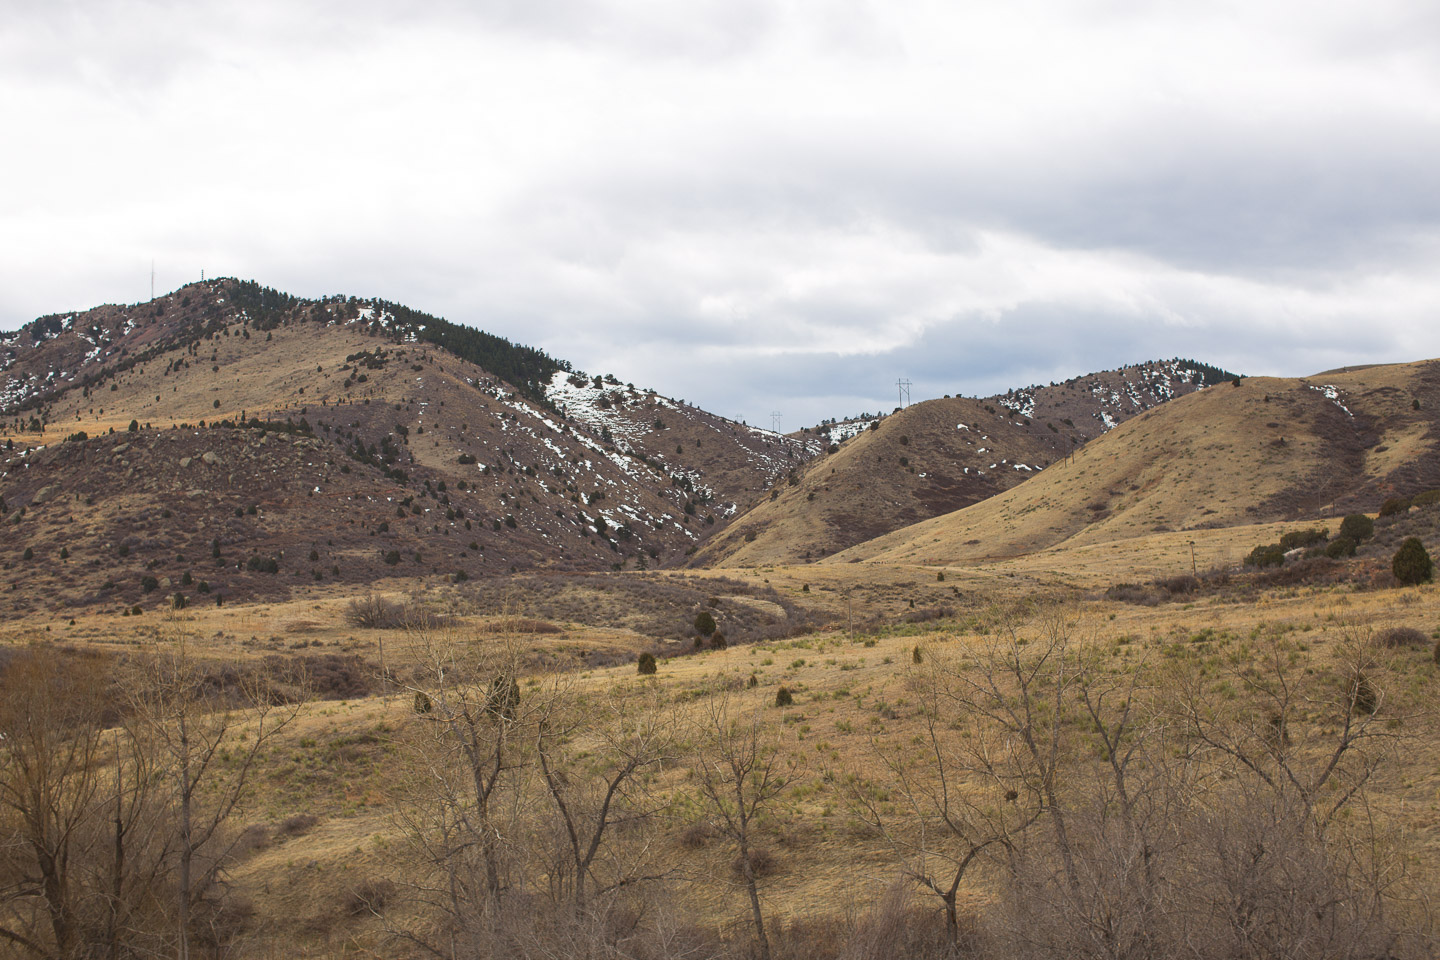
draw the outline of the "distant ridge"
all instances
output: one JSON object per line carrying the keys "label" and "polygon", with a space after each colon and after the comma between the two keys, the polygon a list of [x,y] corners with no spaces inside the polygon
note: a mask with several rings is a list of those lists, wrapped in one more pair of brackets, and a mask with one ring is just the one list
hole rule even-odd
{"label": "distant ridge", "polygon": [[836,555],[835,560],[948,563],[1016,556],[1057,547],[1113,542],[1161,532],[1209,529],[1277,521],[1316,521],[1356,511],[1375,511],[1388,496],[1404,497],[1440,487],[1440,360],[1375,366],[1308,378],[1246,378],[1235,387],[1220,386],[1168,403],[1131,420],[1080,449],[1074,458],[992,499],[891,532]]}
{"label": "distant ridge", "polygon": [[694,563],[727,566],[814,561],[915,522],[977,503],[1014,487],[1121,423],[1173,399],[1235,377],[1212,365],[1174,359],[1133,365],[1074,378],[1061,383],[1015,389],[983,399],[953,397],[923,401],[887,416],[826,423],[799,436],[820,435],[831,454],[788,476],[785,485],[699,549]]}

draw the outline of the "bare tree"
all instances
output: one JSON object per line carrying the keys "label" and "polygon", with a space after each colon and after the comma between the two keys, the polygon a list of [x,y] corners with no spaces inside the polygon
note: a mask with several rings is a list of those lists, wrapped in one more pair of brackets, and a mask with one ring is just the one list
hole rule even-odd
{"label": "bare tree", "polygon": [[711,824],[734,844],[749,903],[755,942],[761,960],[769,960],[771,953],[759,891],[759,879],[754,860],[755,845],[760,819],[800,774],[794,762],[781,756],[780,746],[766,727],[758,708],[740,717],[740,712],[723,692],[709,702],[700,720],[700,736],[696,754],[696,774]]}
{"label": "bare tree", "polygon": [[616,834],[632,839],[642,835],[664,807],[665,801],[647,788],[646,775],[676,757],[676,723],[649,683],[625,681],[599,694],[578,695],[564,679],[552,683],[548,714],[539,720],[536,732],[536,752],[546,789],[558,819],[563,853],[550,875],[556,896],[568,900],[577,916],[585,913],[593,897],[669,876],[669,868],[655,863],[648,843],[631,844],[620,850]]}
{"label": "bare tree", "polygon": [[156,752],[156,761],[171,785],[174,814],[176,956],[181,960],[189,960],[191,911],[219,880],[235,843],[222,830],[249,790],[251,777],[265,748],[297,715],[302,702],[279,703],[264,672],[238,676],[235,688],[223,696],[216,694],[203,669],[192,653],[188,631],[172,620],[152,656],[147,681],[133,697],[132,708]]}
{"label": "bare tree", "polygon": [[918,740],[907,730],[905,743],[879,732],[872,737],[872,754],[886,774],[882,781],[856,777],[848,781],[852,811],[891,845],[907,878],[939,898],[943,907],[947,937],[953,948],[960,942],[958,899],[964,880],[989,851],[1009,848],[1040,819],[1044,809],[1038,792],[1025,788],[1024,765],[1014,753],[1019,741],[971,711],[959,712],[955,702],[969,692],[969,684],[957,688],[956,674],[967,668],[945,653],[935,653],[911,668],[906,685],[917,701],[924,732]]}
{"label": "bare tree", "polygon": [[533,739],[538,717],[547,713],[546,697],[520,688],[522,652],[512,644],[475,642],[452,625],[414,616],[407,626],[400,657],[409,664],[406,686],[413,706],[415,733],[404,741],[413,759],[410,800],[397,815],[421,868],[412,885],[414,900],[443,921],[437,930],[391,926],[392,933],[440,957],[471,955],[492,938],[502,918],[502,906],[526,860],[527,801],[534,762]]}
{"label": "bare tree", "polygon": [[83,861],[93,853],[94,831],[89,828],[105,797],[99,766],[104,748],[101,721],[105,705],[104,666],[97,660],[62,663],[59,654],[45,647],[20,653],[6,668],[0,694],[0,831],[0,904],[4,909],[0,938],[36,957],[67,958],[78,954],[87,937],[86,894],[79,875]]}

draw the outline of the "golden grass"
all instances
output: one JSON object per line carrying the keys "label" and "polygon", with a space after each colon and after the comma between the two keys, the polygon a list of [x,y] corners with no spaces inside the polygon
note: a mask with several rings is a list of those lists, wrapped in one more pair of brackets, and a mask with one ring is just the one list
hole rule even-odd
{"label": "golden grass", "polygon": [[[892,743],[903,742],[918,722],[907,692],[907,667],[917,643],[928,656],[953,644],[974,642],[970,631],[924,625],[850,637],[844,631],[664,659],[654,681],[640,681],[631,666],[582,671],[575,680],[577,690],[605,693],[616,685],[654,684],[678,724],[693,720],[710,695],[727,688],[736,707],[765,715],[785,751],[805,773],[805,786],[791,795],[787,810],[765,839],[785,866],[765,887],[765,906],[775,918],[821,914],[895,879],[896,866],[889,849],[851,820],[835,772],[874,776],[882,772],[871,735],[882,732]],[[1440,620],[1440,588],[1359,592],[1337,588],[1276,591],[1243,605],[1216,596],[1188,604],[1140,607],[1096,599],[1083,604],[1079,634],[1104,647],[1123,636],[1135,643],[1181,640],[1201,630],[1241,637],[1264,631],[1286,632],[1321,657],[1345,632],[1413,624],[1428,633]],[[313,832],[285,840],[246,863],[237,875],[249,887],[260,884],[270,892],[256,906],[307,922],[315,947],[335,943],[313,931],[329,928],[322,921],[353,883],[390,870],[385,853],[399,844],[388,772],[381,770],[368,779],[350,779],[296,798],[325,817]],[[1434,716],[1413,719],[1414,747],[1402,766],[1389,769],[1376,782],[1377,801],[1411,833],[1419,850],[1440,851],[1440,780]],[[286,742],[315,744],[297,754],[315,753],[334,739],[381,728],[398,737],[410,719],[408,698],[399,695],[343,704],[311,704]],[[741,893],[728,882],[731,855],[722,841],[694,850],[679,842],[683,821],[669,827],[668,849],[694,881],[686,902],[717,924],[742,913]],[[1413,692],[1432,689],[1437,672],[1428,649],[1401,653]],[[871,567],[790,571],[826,574],[832,587],[877,571]],[[792,708],[773,707],[774,690],[783,683],[797,694]],[[263,813],[275,822],[290,812],[282,792]],[[664,781],[672,790],[687,791],[683,765]],[[968,607],[965,614],[984,616],[983,607]],[[759,681],[753,690],[744,686],[751,674]]]}
{"label": "golden grass", "polygon": [[[1293,498],[1310,497],[1317,507],[1345,492],[1334,461],[1334,438],[1317,433],[1315,426],[1338,414],[1333,402],[1311,381],[1256,377],[1245,380],[1239,389],[1225,384],[1177,399],[1124,423],[1018,487],[960,511],[912,525],[827,558],[826,564],[860,560],[928,564],[951,564],[1032,555],[1060,545],[1090,546],[1178,530],[1198,542],[1209,531],[1275,520],[1294,509]],[[1410,395],[1395,384],[1408,385],[1424,364],[1375,368],[1339,379],[1358,395],[1346,401],[1379,416],[1397,405],[1395,394]],[[1406,424],[1392,437],[1401,457],[1420,455],[1426,448],[1414,424]],[[1372,478],[1402,461],[1370,451],[1366,464]],[[1327,475],[1336,485],[1325,489]]]}

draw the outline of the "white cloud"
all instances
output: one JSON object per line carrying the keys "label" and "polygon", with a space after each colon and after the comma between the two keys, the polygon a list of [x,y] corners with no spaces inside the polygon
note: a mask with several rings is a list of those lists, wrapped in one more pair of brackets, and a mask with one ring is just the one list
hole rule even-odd
{"label": "white cloud", "polygon": [[407,302],[754,422],[783,404],[789,423],[889,405],[894,379],[907,371],[937,392],[990,392],[1051,369],[1064,376],[1157,355],[1188,355],[1252,372],[1307,373],[1311,365],[1440,355],[1433,264],[1440,214],[1440,15],[1423,2],[1216,5],[1083,0],[985,6],[927,3],[554,0],[394,4],[25,0],[0,34],[0,116],[9,146],[0,157],[0,254],[16,278],[0,287],[0,325],[15,326],[41,313],[146,296],[152,255],[165,287],[217,272],[245,276],[304,295],[349,292]]}

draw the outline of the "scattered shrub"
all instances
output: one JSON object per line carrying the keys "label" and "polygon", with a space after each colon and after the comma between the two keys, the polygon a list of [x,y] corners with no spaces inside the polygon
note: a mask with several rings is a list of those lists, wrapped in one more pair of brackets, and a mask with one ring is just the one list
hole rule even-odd
{"label": "scattered shrub", "polygon": [[1403,585],[1413,585],[1430,581],[1433,574],[1433,562],[1420,539],[1411,536],[1403,542],[1392,559],[1392,571],[1397,581]]}
{"label": "scattered shrub", "polygon": [[1365,514],[1352,514],[1345,517],[1339,531],[1339,537],[1347,537],[1359,543],[1370,538],[1374,535],[1374,520]]}
{"label": "scattered shrub", "polygon": [[723,632],[717,630],[711,635],[710,644],[713,649],[720,650],[725,650],[728,646],[728,642]]}
{"label": "scattered shrub", "polygon": [[258,555],[253,555],[246,561],[246,569],[255,572],[261,572],[271,574],[278,573],[279,567],[278,560],[273,557],[262,557]]}
{"label": "scattered shrub", "polygon": [[514,720],[521,697],[518,681],[514,677],[498,676],[492,679],[486,696],[485,712],[494,719],[510,721]]}
{"label": "scattered shrub", "polygon": [[366,880],[351,889],[345,896],[344,909],[350,917],[359,917],[371,914],[379,915],[396,893],[398,887],[391,881],[383,878]]}
{"label": "scattered shrub", "polygon": [[33,548],[27,546],[22,556],[22,560],[29,561],[34,558],[34,553]]}
{"label": "scattered shrub", "polygon": [[1325,555],[1332,559],[1339,559],[1343,557],[1352,557],[1356,554],[1357,542],[1352,538],[1342,536],[1328,544],[1325,550]]}
{"label": "scattered shrub", "polygon": [[152,592],[158,588],[159,584],[158,579],[150,574],[141,578],[141,587],[143,592],[148,593]]}
{"label": "scattered shrub", "polygon": [[1407,511],[1411,505],[1411,501],[1409,499],[1397,497],[1392,497],[1386,499],[1382,504],[1379,511],[1379,517],[1387,517]]}
{"label": "scattered shrub", "polygon": [[1106,599],[1118,602],[1149,606],[1154,606],[1161,602],[1161,597],[1151,590],[1142,585],[1128,582],[1115,584],[1107,588],[1105,595]]}
{"label": "scattered shrub", "polygon": [[[758,848],[750,850],[749,858],[751,870],[756,877],[764,877],[772,875],[779,868],[775,857],[768,850]],[[744,860],[740,857],[736,857],[732,864],[732,869],[736,876],[744,876]]]}
{"label": "scattered shrub", "polygon": [[347,605],[345,617],[348,623],[354,626],[364,628],[388,628],[396,625],[400,617],[401,609],[399,605],[369,593],[365,598],[354,599]]}
{"label": "scattered shrub", "polygon": [[1391,627],[1375,636],[1375,641],[1378,645],[1391,648],[1412,647],[1421,647],[1427,645],[1431,639],[1414,627]]}
{"label": "scattered shrub", "polygon": [[1321,543],[1328,539],[1329,531],[1325,528],[1313,528],[1309,529],[1287,532],[1280,539],[1279,544],[1283,551],[1287,551],[1301,547],[1306,547]]}
{"label": "scattered shrub", "polygon": [[644,652],[639,657],[637,663],[637,673],[640,675],[654,675],[657,671],[657,663],[655,657],[650,652]]}
{"label": "scattered shrub", "polygon": [[1351,705],[1353,713],[1370,715],[1375,713],[1379,706],[1379,694],[1369,677],[1362,673],[1356,679]]}
{"label": "scattered shrub", "polygon": [[1246,558],[1244,562],[1246,566],[1265,567],[1283,565],[1285,551],[1277,544],[1256,546]]}
{"label": "scattered shrub", "polygon": [[1437,489],[1424,492],[1415,496],[1412,500],[1412,505],[1424,507],[1433,505],[1440,502],[1440,489]]}
{"label": "scattered shrub", "polygon": [[790,690],[786,686],[782,686],[777,689],[775,697],[775,707],[785,707],[793,704],[793,696]]}
{"label": "scattered shrub", "polygon": [[312,829],[319,822],[319,818],[313,814],[303,813],[288,817],[279,824],[277,829],[279,833],[288,836],[300,836]]}
{"label": "scattered shrub", "polygon": [[715,829],[708,822],[703,821],[692,824],[682,831],[679,838],[682,845],[689,849],[697,849],[705,847],[716,834]]}
{"label": "scattered shrub", "polygon": [[703,636],[708,637],[715,633],[717,626],[713,616],[707,610],[703,610],[696,614],[693,624],[695,630]]}

